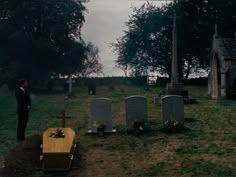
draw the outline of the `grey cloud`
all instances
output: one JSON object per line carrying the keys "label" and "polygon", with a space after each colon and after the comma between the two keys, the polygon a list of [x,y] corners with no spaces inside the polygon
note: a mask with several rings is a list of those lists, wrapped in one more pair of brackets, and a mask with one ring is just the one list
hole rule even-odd
{"label": "grey cloud", "polygon": [[[90,41],[97,45],[100,51],[101,62],[104,67],[104,71],[105,75],[113,76],[114,75],[123,75],[122,71],[118,69],[114,68],[115,64],[116,57],[111,48],[110,48],[108,43],[115,42],[117,38],[121,37],[124,33],[123,32],[126,28],[124,23],[129,20],[129,16],[132,12],[131,5],[139,7],[146,1],[140,1],[118,0],[91,0],[90,2],[85,4],[89,12],[90,13],[85,13],[85,23],[82,29],[82,38],[86,41]],[[155,2],[157,4],[161,2]]]}

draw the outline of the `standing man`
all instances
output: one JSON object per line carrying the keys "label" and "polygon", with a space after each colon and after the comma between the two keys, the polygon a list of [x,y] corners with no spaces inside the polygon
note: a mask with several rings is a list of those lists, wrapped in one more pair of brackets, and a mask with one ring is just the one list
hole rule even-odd
{"label": "standing man", "polygon": [[16,92],[17,108],[17,141],[18,143],[24,140],[25,138],[25,132],[28,119],[29,112],[31,107],[31,103],[30,96],[27,90],[28,86],[28,83],[26,79],[21,79],[19,82],[19,87]]}

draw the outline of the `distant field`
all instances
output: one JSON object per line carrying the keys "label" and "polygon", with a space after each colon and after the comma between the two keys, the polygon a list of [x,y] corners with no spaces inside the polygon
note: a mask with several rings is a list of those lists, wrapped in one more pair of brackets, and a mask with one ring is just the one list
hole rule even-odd
{"label": "distant field", "polygon": [[[49,127],[56,127],[61,125],[61,121],[55,118],[64,109],[72,118],[66,122],[67,127],[71,127],[75,130],[77,140],[81,145],[81,167],[78,177],[93,177],[97,176],[118,177],[147,177],[151,176],[174,177],[188,177],[192,176],[201,177],[215,177],[236,176],[236,102],[231,100],[222,100],[218,101],[205,99],[207,88],[203,87],[187,87],[190,95],[198,100],[198,104],[185,105],[185,125],[190,130],[175,134],[165,134],[158,131],[161,126],[161,104],[153,105],[153,96],[159,94],[161,88],[152,88],[147,91],[140,87],[134,87],[116,86],[113,91],[107,87],[97,87],[97,96],[89,96],[85,87],[75,89],[76,98],[70,99],[65,99],[65,94],[32,94],[32,108],[27,128],[27,137],[36,134],[41,135],[43,131]],[[106,97],[112,99],[113,127],[119,131],[116,135],[107,135],[101,138],[96,136],[86,135],[88,124],[88,107],[91,100],[96,97]],[[149,132],[140,136],[131,135],[125,132],[125,117],[124,98],[132,95],[142,95],[146,97],[148,102],[148,115],[151,126],[157,129],[157,131]],[[0,95],[0,162],[3,160],[9,149],[15,145],[16,125],[16,103],[13,91]]]}

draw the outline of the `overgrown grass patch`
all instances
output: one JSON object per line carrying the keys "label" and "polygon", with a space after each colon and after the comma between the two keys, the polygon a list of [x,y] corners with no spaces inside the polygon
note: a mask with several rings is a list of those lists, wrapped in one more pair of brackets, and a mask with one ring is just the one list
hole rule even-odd
{"label": "overgrown grass patch", "polygon": [[235,176],[236,174],[236,170],[230,167],[226,164],[217,163],[210,161],[202,159],[198,160],[192,161],[185,159],[182,163],[183,169],[182,174],[189,173],[187,174],[191,174],[191,176],[216,176],[220,177],[231,176]]}
{"label": "overgrown grass patch", "polygon": [[[76,141],[80,141],[81,164],[81,168],[78,176],[87,177],[93,176],[130,177],[134,177],[141,176],[145,177],[154,176],[181,176],[185,177],[196,176],[212,177],[235,176],[236,165],[234,155],[236,152],[236,123],[235,119],[236,115],[236,101],[220,100],[218,101],[205,99],[205,94],[207,90],[205,87],[187,87],[191,96],[198,99],[198,104],[184,105],[185,119],[185,126],[189,129],[176,134],[167,134],[160,131],[162,126],[161,115],[161,103],[153,104],[153,98],[160,93],[161,88],[151,87],[150,90],[146,90],[142,87],[115,86],[112,91],[107,87],[97,87],[97,95],[88,95],[85,87],[74,88],[76,97],[70,99],[66,99],[66,94],[32,94],[32,108],[26,132],[27,136],[38,134],[42,134],[44,130],[50,127],[57,127],[61,126],[61,121],[55,117],[60,115],[62,110],[65,110],[67,115],[71,116],[71,119],[66,121],[66,126],[74,129],[76,133]],[[11,93],[0,96],[0,160],[2,161],[4,157],[8,152],[16,143],[16,105],[15,96],[12,91]],[[100,97],[105,97],[112,100],[112,114],[113,128],[117,129],[118,133],[101,137],[86,134],[89,123],[90,123],[88,109],[91,100]],[[125,108],[124,99],[132,95],[141,95],[147,97],[148,114],[148,118],[150,126],[150,130],[142,133],[138,136],[131,133],[127,133],[125,123]]]}

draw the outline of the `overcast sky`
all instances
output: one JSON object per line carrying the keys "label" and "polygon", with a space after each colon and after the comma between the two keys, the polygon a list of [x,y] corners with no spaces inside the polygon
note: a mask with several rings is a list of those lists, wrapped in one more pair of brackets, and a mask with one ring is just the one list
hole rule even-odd
{"label": "overcast sky", "polygon": [[[104,68],[104,72],[105,76],[122,76],[124,75],[123,71],[119,69],[114,67],[115,65],[115,61],[117,56],[113,53],[111,47],[110,49],[109,43],[117,41],[115,40],[125,34],[122,32],[127,29],[124,23],[128,21],[129,17],[132,13],[131,5],[139,8],[143,3],[148,1],[132,0],[91,0],[87,3],[85,5],[89,12],[85,14],[85,23],[82,29],[82,38],[86,41],[90,41],[97,45],[100,51],[99,55]],[[163,2],[152,1],[153,4],[157,5],[161,5]]]}

